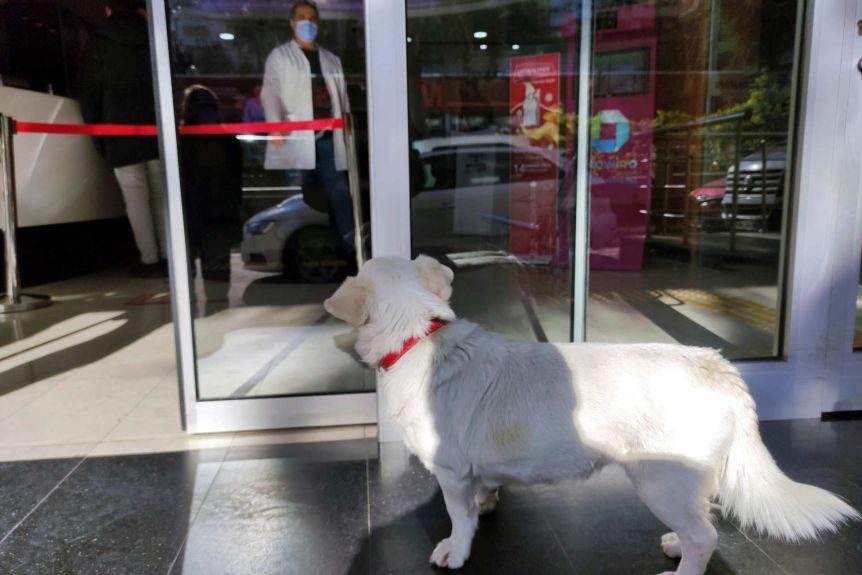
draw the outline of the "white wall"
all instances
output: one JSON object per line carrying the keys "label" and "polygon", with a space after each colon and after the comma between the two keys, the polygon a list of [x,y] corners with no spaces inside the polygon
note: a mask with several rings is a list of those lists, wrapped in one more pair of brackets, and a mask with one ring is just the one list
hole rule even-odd
{"label": "white wall", "polygon": [[[121,194],[112,173],[96,151],[89,136],[18,134],[14,138],[19,227],[36,226],[123,217],[125,212]],[[0,86],[0,112],[21,121],[52,123],[82,123],[78,103],[71,99],[32,91]]]}

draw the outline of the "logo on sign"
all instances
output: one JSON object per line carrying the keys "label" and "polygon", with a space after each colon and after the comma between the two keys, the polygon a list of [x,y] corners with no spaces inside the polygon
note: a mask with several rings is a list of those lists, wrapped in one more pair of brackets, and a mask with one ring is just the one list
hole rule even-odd
{"label": "logo on sign", "polygon": [[591,142],[592,146],[596,151],[604,153],[612,153],[617,151],[629,140],[630,134],[630,124],[628,119],[618,110],[606,110],[600,112],[593,117],[591,123]]}

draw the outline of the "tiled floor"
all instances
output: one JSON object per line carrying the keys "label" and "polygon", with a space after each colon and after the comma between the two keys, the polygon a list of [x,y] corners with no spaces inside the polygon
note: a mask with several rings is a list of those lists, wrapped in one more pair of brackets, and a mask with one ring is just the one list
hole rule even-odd
{"label": "tiled floor", "polygon": [[[0,318],[0,461],[169,451],[210,447],[230,447],[235,436],[189,437],[181,429],[173,331],[167,280],[133,280],[124,269],[108,271],[36,287],[32,291],[52,295],[56,304],[34,312]],[[373,389],[373,376],[355,358],[351,329],[324,313],[321,302],[336,286],[286,283],[283,278],[243,269],[238,259],[233,267],[228,307],[195,321],[201,395],[206,398]],[[727,313],[728,302],[748,301],[748,308],[734,304],[747,319],[761,317],[751,307],[771,309],[774,290],[719,283],[731,281],[715,270],[704,282],[717,285],[714,292],[663,289],[697,282],[666,261],[634,284],[618,272],[595,273],[588,317],[590,338],[606,341],[687,341],[722,348],[743,336],[747,351],[769,348],[769,316],[759,327],[745,326]],[[516,338],[563,340],[569,337],[570,288],[568,275],[538,268],[488,266],[461,270],[456,277],[453,305],[458,313]],[[351,439],[368,437],[368,430],[361,428],[313,437],[302,431],[298,439]],[[202,298],[204,290],[198,278],[195,291]]]}
{"label": "tiled floor", "polygon": [[[414,574],[435,572],[426,562],[436,541],[448,535],[449,525],[441,495],[433,478],[397,445],[378,446],[373,440],[285,445],[242,445],[177,453],[0,463],[0,573],[9,574],[256,574]],[[666,530],[641,504],[625,476],[612,467],[585,482],[546,486],[505,488],[497,514],[482,519],[471,557],[462,573],[519,574],[653,574],[675,568],[675,561],[663,557],[657,541]],[[802,420],[762,423],[763,437],[788,475],[836,491],[858,507],[862,506],[862,421],[836,422]],[[708,574],[848,575],[862,572],[862,525],[853,525],[816,543],[787,545],[744,534],[725,520],[717,520],[720,544],[709,566]]]}
{"label": "tiled floor", "polygon": [[[116,270],[35,287],[32,291],[51,295],[55,305],[28,313],[0,318],[0,461],[28,460],[172,451],[216,447],[223,448],[252,441],[279,442],[360,439],[375,436],[375,427],[358,426],[334,429],[305,430],[260,434],[218,434],[190,437],[181,427],[173,327],[166,279],[135,280],[124,270]],[[263,315],[270,324],[288,325],[292,308],[279,301],[266,308],[260,301],[271,301],[278,286],[267,284],[253,288],[253,301],[247,306],[221,312],[254,318]],[[331,360],[314,371],[317,380],[329,385],[335,380],[321,371],[338,368],[343,374],[345,361],[358,371],[363,371],[347,352],[345,359],[334,367]],[[251,273],[231,289],[231,299],[239,306],[249,295],[248,287],[256,277]],[[261,362],[246,361],[236,358],[234,364],[259,371]],[[230,330],[209,326],[210,340],[221,339],[219,333]],[[273,368],[282,382],[294,383],[290,375]],[[331,341],[333,326],[320,326],[325,336]],[[287,351],[308,355],[304,347]],[[220,344],[206,352],[215,357]],[[282,353],[286,345],[279,345],[275,352]],[[287,364],[302,365],[291,357]],[[221,318],[221,325],[231,325],[225,318]],[[316,317],[324,312],[319,304]],[[322,299],[319,293],[308,297]]]}

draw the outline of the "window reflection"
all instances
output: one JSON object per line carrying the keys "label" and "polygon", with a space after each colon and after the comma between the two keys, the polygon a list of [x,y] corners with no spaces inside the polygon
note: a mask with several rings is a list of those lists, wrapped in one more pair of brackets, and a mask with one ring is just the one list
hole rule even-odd
{"label": "window reflection", "polygon": [[784,208],[789,175],[793,70],[798,45],[797,0],[759,0],[735,6],[713,3],[675,3],[646,0],[595,0],[589,130],[590,158],[575,159],[580,47],[578,7],[551,2],[499,2],[493,6],[407,1],[411,155],[412,252],[434,254],[456,269],[455,310],[494,329],[529,339],[569,340],[571,331],[573,184],[576,161],[587,162],[590,174],[588,339],[598,341],[665,341],[717,347],[733,358],[768,357],[778,353],[779,256],[785,235]]}
{"label": "window reflection", "polygon": [[[186,232],[195,309],[195,338],[200,399],[211,399],[370,391],[374,382],[350,354],[350,345],[335,337],[347,330],[323,310],[322,302],[346,275],[356,269],[356,246],[368,249],[367,166],[363,2],[296,1],[173,0],[169,2],[173,83],[181,134],[179,143]],[[359,189],[349,188],[347,174],[348,143],[343,128],[348,112],[353,115]],[[191,134],[188,129],[209,127],[225,123],[229,133]],[[317,122],[300,128],[295,122]]]}

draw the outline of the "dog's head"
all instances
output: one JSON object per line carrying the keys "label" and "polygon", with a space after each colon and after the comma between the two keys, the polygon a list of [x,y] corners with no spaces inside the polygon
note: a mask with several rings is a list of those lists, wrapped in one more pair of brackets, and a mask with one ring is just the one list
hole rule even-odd
{"label": "dog's head", "polygon": [[455,318],[448,304],[452,291],[451,285],[454,277],[452,270],[428,256],[420,255],[414,260],[392,257],[373,258],[363,265],[356,277],[349,277],[330,298],[324,301],[324,307],[331,314],[355,327],[360,327],[374,320],[387,321],[405,321],[418,324],[432,317],[450,320]]}

